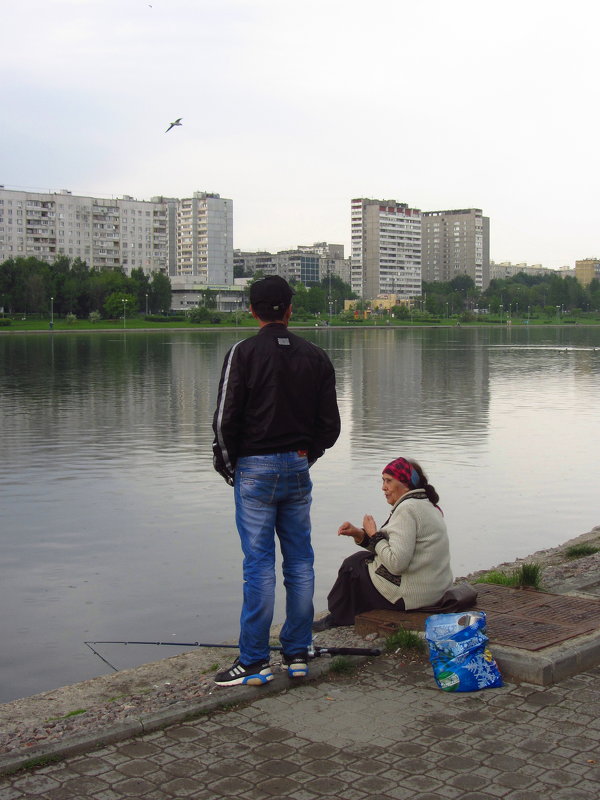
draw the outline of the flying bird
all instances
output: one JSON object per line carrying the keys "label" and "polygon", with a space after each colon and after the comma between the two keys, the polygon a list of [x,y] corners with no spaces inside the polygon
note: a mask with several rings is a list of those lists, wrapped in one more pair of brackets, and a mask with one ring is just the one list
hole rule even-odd
{"label": "flying bird", "polygon": [[183,118],[178,118],[175,122],[171,122],[169,126],[165,132],[169,132],[173,127],[177,126],[181,126],[182,124],[181,119]]}

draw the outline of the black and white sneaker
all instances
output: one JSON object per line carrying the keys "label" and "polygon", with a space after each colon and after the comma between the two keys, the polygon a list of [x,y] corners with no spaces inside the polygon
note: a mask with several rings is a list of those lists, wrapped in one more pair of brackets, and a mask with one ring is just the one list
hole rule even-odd
{"label": "black and white sneaker", "polygon": [[288,676],[292,678],[300,678],[308,676],[307,653],[304,652],[293,655],[287,655],[283,654],[282,661],[282,669],[287,670]]}
{"label": "black and white sneaker", "polygon": [[214,678],[215,684],[221,686],[250,685],[261,685],[273,679],[273,674],[268,661],[255,663],[250,665],[243,665],[238,657],[229,669],[217,673]]}

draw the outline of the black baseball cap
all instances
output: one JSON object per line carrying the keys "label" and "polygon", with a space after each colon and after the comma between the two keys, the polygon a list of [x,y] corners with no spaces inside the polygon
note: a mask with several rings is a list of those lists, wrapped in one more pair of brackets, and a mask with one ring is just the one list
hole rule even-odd
{"label": "black baseball cap", "polygon": [[277,275],[273,275],[258,280],[251,284],[250,289],[250,304],[256,309],[266,309],[283,312],[289,307],[294,292],[286,280]]}

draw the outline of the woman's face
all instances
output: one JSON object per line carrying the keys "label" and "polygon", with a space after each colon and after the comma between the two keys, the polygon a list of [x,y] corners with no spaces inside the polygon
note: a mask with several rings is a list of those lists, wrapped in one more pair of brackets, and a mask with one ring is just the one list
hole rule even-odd
{"label": "woman's face", "polygon": [[408,487],[387,473],[383,473],[382,478],[382,491],[384,492],[387,502],[392,505],[396,503],[401,497],[409,491]]}

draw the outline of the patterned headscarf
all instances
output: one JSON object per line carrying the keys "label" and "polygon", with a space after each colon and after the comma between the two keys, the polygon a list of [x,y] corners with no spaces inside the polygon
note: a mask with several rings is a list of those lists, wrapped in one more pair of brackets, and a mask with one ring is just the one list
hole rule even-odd
{"label": "patterned headscarf", "polygon": [[410,462],[401,457],[392,461],[383,469],[382,473],[386,473],[402,483],[412,488],[418,488],[421,479],[418,473],[410,463]]}

